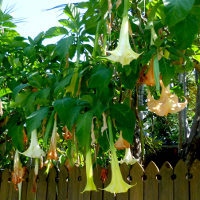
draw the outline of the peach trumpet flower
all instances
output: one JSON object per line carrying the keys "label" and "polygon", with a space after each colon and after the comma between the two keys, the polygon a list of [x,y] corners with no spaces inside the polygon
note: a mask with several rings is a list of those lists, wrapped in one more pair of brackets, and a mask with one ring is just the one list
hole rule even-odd
{"label": "peach trumpet flower", "polygon": [[58,158],[56,150],[57,140],[57,122],[55,118],[54,123],[53,129],[52,133],[50,147],[47,158],[49,160],[57,160]]}
{"label": "peach trumpet flower", "polygon": [[121,150],[121,149],[125,149],[130,147],[130,145],[122,136],[122,131],[120,131],[120,135],[118,139],[115,143],[114,145],[116,149]]}
{"label": "peach trumpet flower", "polygon": [[151,96],[150,91],[148,91],[147,101],[148,109],[149,111],[153,112],[158,115],[161,116],[167,116],[169,112],[170,113],[174,113],[178,112],[182,110],[186,107],[187,103],[187,99],[185,97],[185,102],[183,103],[179,103],[178,101],[178,97],[174,94],[170,93],[170,89],[168,85],[165,89],[163,82],[161,81],[160,80],[160,84],[162,88],[162,90],[161,94],[160,99],[156,100]]}
{"label": "peach trumpet flower", "polygon": [[106,57],[108,59],[115,62],[120,62],[123,66],[125,65],[129,65],[130,63],[133,59],[137,59],[140,55],[141,54],[138,54],[133,51],[129,42],[129,24],[128,15],[125,15],[122,20],[122,23],[120,33],[119,41],[118,45],[115,50],[111,51],[106,51],[111,54],[110,56]]}

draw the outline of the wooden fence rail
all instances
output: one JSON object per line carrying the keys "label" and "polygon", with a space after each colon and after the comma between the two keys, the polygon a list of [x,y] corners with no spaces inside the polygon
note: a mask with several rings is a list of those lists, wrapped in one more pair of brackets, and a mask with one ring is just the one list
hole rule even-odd
{"label": "wooden fence rail", "polygon": [[[100,188],[98,192],[88,192],[82,193],[86,183],[86,177],[85,168],[82,169],[74,167],[69,173],[64,165],[59,170],[59,171],[54,168],[51,169],[48,175],[44,174],[44,169],[40,169],[37,181],[37,186],[36,199],[39,200],[200,200],[200,161],[195,160],[190,170],[182,160],[180,160],[173,169],[169,162],[165,162],[159,170],[154,162],[150,162],[145,169],[138,163],[134,164],[130,169],[127,165],[120,165],[122,174],[126,182],[134,186],[126,193],[117,194],[116,196],[101,189],[105,187],[110,183],[111,177],[111,173],[109,168],[107,181],[103,184],[100,178],[100,167],[96,167],[94,170],[94,181],[97,187]],[[11,181],[11,174],[9,170],[5,168],[0,175],[0,200],[18,200],[18,193],[15,189]],[[33,169],[27,170],[22,187],[22,200],[35,200],[35,193],[32,192],[33,182]]]}

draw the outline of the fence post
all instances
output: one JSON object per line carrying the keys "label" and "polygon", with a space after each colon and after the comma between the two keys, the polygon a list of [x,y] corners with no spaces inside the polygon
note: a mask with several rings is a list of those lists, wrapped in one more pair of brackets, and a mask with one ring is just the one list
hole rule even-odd
{"label": "fence post", "polygon": [[130,189],[130,200],[143,200],[143,178],[144,170],[142,166],[137,162],[132,166],[132,167],[130,171],[130,178],[132,179],[130,183],[131,185],[135,185]]}
{"label": "fence post", "polygon": [[33,191],[33,182],[35,174],[34,173],[34,169],[30,169],[29,172],[28,184],[27,189],[27,193],[26,200],[35,200],[36,193],[34,192]]}

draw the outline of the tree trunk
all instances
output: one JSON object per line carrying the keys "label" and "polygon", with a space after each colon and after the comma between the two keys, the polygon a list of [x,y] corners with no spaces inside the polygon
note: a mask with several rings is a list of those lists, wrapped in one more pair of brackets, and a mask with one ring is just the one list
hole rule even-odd
{"label": "tree trunk", "polygon": [[184,146],[184,149],[183,156],[186,161],[186,162],[189,167],[196,158],[200,159],[200,150],[199,152],[200,146],[200,87],[199,82],[198,84],[200,74],[196,71],[195,72],[195,78],[197,87],[196,104],[195,117],[194,115],[193,123],[192,125],[190,134],[188,139]]}

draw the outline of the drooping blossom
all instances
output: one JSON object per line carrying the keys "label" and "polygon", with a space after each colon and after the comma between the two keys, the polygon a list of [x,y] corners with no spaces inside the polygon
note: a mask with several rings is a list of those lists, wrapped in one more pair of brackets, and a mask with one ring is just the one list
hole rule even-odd
{"label": "drooping blossom", "polygon": [[155,113],[156,114],[160,116],[167,116],[169,112],[170,113],[174,113],[178,112],[182,110],[186,107],[187,103],[186,97],[184,103],[179,103],[178,98],[176,95],[171,93],[168,85],[165,89],[165,87],[162,81],[160,81],[160,84],[162,88],[162,90],[160,98],[157,100],[156,100],[151,96],[150,91],[148,91],[148,95],[147,100],[148,110]]}
{"label": "drooping blossom", "polygon": [[83,191],[83,192],[88,191],[95,191],[97,190],[93,180],[93,167],[92,163],[91,152],[90,147],[87,151],[86,156],[86,175],[87,183]]}
{"label": "drooping blossom", "polygon": [[37,135],[37,131],[38,130],[34,129],[31,134],[31,142],[29,148],[24,152],[20,154],[22,154],[28,157],[33,158],[38,158],[38,160],[41,156],[45,156],[45,152],[40,148],[38,141]]}
{"label": "drooping blossom", "polygon": [[121,149],[125,149],[130,147],[130,145],[122,136],[122,131],[120,131],[120,135],[118,139],[115,143],[114,145],[116,149],[121,150]]}
{"label": "drooping blossom", "polygon": [[[25,173],[25,167],[22,167],[22,166],[19,156],[19,152],[20,151],[16,150],[14,160],[14,170],[12,174],[12,182],[16,185],[21,182],[23,181],[23,177]],[[17,187],[16,188],[17,190]]]}
{"label": "drooping blossom", "polygon": [[123,66],[125,65],[129,65],[130,63],[133,59],[137,59],[140,55],[141,54],[138,54],[133,51],[129,42],[129,24],[128,15],[125,15],[122,20],[122,23],[120,33],[119,41],[118,45],[115,50],[107,52],[111,54],[111,55],[107,57],[106,58],[112,61],[116,62],[120,62]]}
{"label": "drooping blossom", "polygon": [[58,158],[56,149],[57,143],[57,121],[55,117],[54,124],[52,133],[50,147],[47,157],[48,160],[57,160]]}
{"label": "drooping blossom", "polygon": [[131,149],[130,148],[126,148],[125,150],[125,154],[124,158],[120,161],[120,164],[126,163],[128,165],[132,165],[138,161],[139,160],[135,159],[131,152]]}

